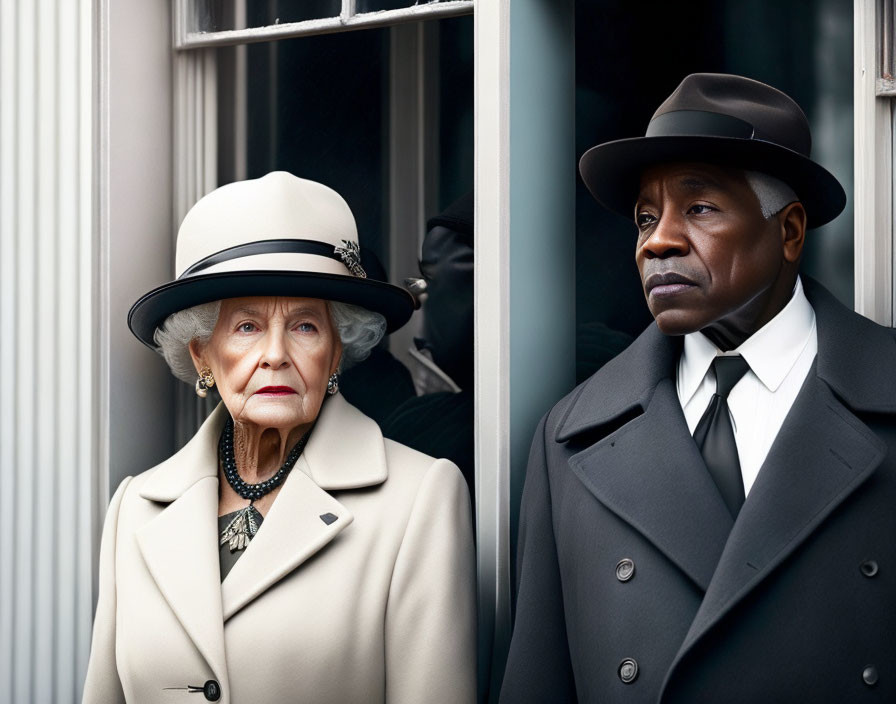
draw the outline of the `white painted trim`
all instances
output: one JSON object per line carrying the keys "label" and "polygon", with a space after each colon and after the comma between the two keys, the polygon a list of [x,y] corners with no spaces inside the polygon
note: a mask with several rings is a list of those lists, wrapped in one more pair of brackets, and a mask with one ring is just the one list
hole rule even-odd
{"label": "white painted trim", "polygon": [[189,3],[196,0],[177,0],[176,13],[179,20],[174,31],[174,47],[178,50],[262,42],[301,36],[307,36],[394,25],[400,23],[439,19],[464,15],[473,13],[474,0],[450,0],[445,2],[429,3],[393,10],[347,15],[354,9],[352,2],[344,3],[342,13],[336,17],[218,32],[196,32],[187,30],[187,14]]}
{"label": "white painted trim", "polygon": [[[479,605],[479,652],[480,672],[488,671],[495,642],[507,641],[511,627],[509,529],[510,465],[509,327],[510,263],[510,174],[509,163],[510,141],[510,3],[506,0],[477,0],[474,15],[474,51],[475,197],[474,210],[476,254],[474,268],[475,308],[475,433],[478,591]],[[502,673],[492,673],[492,689],[496,694]]]}
{"label": "white painted trim", "polygon": [[105,410],[102,422],[107,426],[105,478],[109,489],[100,497],[103,514],[111,492],[123,478],[149,468],[174,452],[172,429],[158,419],[171,417],[173,379],[162,359],[139,343],[127,328],[127,314],[131,304],[147,291],[170,279],[173,259],[170,241],[171,214],[172,94],[171,10],[168,3],[147,3],[140,0],[117,0],[104,3],[103,42],[99,53],[102,98],[98,137],[102,156],[99,196],[103,292],[98,305],[105,323],[101,354],[107,355],[100,382]]}
{"label": "white painted trim", "polygon": [[92,534],[94,538],[92,556],[91,582],[94,607],[98,594],[98,576],[100,536],[107,505],[112,493],[110,459],[111,453],[110,364],[111,335],[110,310],[106,302],[110,300],[109,280],[111,200],[109,196],[110,182],[110,30],[110,0],[97,0],[95,68],[96,99],[94,123],[97,160],[94,166],[97,194],[94,205],[97,214],[98,248],[95,255],[97,265],[94,307],[97,321],[96,388],[98,394],[97,407],[97,463],[92,490]]}
{"label": "white painted trim", "polygon": [[[173,157],[174,175],[172,189],[173,203],[171,230],[171,252],[176,251],[176,235],[181,222],[191,207],[202,197],[217,187],[218,131],[218,100],[216,51],[211,48],[197,51],[181,52],[173,54],[174,66],[173,106],[174,110],[173,133]],[[174,410],[175,422],[175,447],[179,448],[193,435],[215,405],[214,397],[199,399],[189,385],[177,382],[175,388]],[[236,85],[237,96],[245,93],[245,86]],[[173,256],[169,264],[173,273],[174,263]]]}
{"label": "white painted trim", "polygon": [[854,239],[855,261],[855,307],[858,312],[884,325],[893,325],[894,291],[893,203],[894,199],[893,162],[893,143],[894,120],[892,99],[877,97],[877,83],[880,61],[878,43],[878,0],[856,0],[854,6],[854,116],[855,228]]}
{"label": "white painted trim", "polygon": [[[405,278],[419,276],[419,260],[427,217],[436,214],[438,185],[438,141],[439,121],[438,98],[438,23],[398,24],[390,28],[389,75],[389,232],[387,269],[392,282],[400,285]],[[392,354],[411,369],[414,363],[409,352],[414,338],[421,336],[422,315],[418,311],[406,325],[389,336],[389,347]]]}

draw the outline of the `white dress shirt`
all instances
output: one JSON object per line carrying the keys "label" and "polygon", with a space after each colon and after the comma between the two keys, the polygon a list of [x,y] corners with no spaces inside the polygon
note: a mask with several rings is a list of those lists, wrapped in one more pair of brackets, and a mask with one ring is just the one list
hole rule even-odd
{"label": "white dress shirt", "polygon": [[701,332],[685,335],[683,351],[678,365],[677,392],[691,435],[705,411],[716,388],[715,374],[710,371],[713,359],[718,355],[741,354],[751,368],[732,390],[728,399],[746,495],[749,491],[810,369],[817,352],[817,337],[815,315],[798,278],[790,301],[777,315],[736,349],[723,353]]}

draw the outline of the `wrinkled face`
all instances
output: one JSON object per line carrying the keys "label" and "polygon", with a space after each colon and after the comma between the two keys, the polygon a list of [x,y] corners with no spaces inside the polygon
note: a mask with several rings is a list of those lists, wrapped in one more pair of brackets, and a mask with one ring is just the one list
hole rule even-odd
{"label": "wrinkled face", "polygon": [[735,329],[747,336],[753,332],[758,320],[764,319],[772,292],[785,264],[780,222],[775,217],[764,219],[757,198],[740,171],[706,164],[661,164],[644,172],[635,211],[638,234],[636,257],[648,306],[661,331],[668,335],[680,335],[700,330]]}
{"label": "wrinkled face", "polygon": [[279,297],[249,297],[222,300],[219,317],[211,339],[202,347],[195,340],[189,345],[198,369],[205,365],[211,369],[223,401],[235,421],[270,428],[290,429],[309,424],[316,419],[326,392],[328,378],[338,367],[342,346],[325,301],[319,299]]}

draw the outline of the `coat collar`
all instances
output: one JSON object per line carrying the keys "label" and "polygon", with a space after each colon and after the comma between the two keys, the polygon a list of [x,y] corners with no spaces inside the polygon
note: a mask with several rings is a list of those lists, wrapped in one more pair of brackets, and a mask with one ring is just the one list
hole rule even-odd
{"label": "coat collar", "polygon": [[383,483],[388,477],[384,440],[377,423],[350,404],[339,393],[327,399],[320,413],[319,419],[298,464],[320,488],[329,491],[355,489],[373,486]]}
{"label": "coat collar", "polygon": [[605,365],[579,388],[578,393],[573,395],[565,413],[560,419],[555,437],[558,442],[564,442],[580,434],[607,424],[637,408],[646,408],[659,382],[663,379],[675,379],[675,372],[682,345],[682,338],[663,335],[654,322],[624,351]]}
{"label": "coat collar", "polygon": [[[801,276],[805,293],[815,312],[818,332],[817,374],[850,409],[860,412],[896,413],[896,340],[892,329],[883,327],[847,309],[820,284],[809,277]],[[664,378],[675,379],[676,367],[681,353],[682,338],[663,335],[653,322],[629,347],[587,380],[571,398],[566,412],[558,424],[556,440],[561,442],[610,422],[637,407],[645,408],[657,384]]]}
{"label": "coat collar", "polygon": [[[561,405],[556,440],[583,448],[569,458],[569,466],[600,501],[647,537],[704,590],[714,583],[716,606],[704,616],[708,626],[732,600],[742,577],[733,577],[722,589],[717,585],[725,549],[741,533],[748,537],[763,525],[778,525],[777,512],[788,515],[792,523],[782,534],[792,537],[804,529],[803,539],[826,512],[815,509],[840,502],[871,473],[881,458],[880,442],[854,414],[863,411],[896,412],[896,344],[891,330],[879,326],[846,309],[816,282],[805,280],[806,293],[816,312],[819,340],[819,355],[789,420],[785,423],[729,540],[732,523],[690,437],[676,396],[674,378],[682,340],[662,335],[653,323],[628,349],[605,366]],[[813,446],[807,449],[824,469],[817,478],[805,476],[802,512],[779,504],[794,500],[793,474],[779,471],[794,460],[788,453],[801,446],[803,437]],[[654,476],[650,482],[639,481],[648,466]],[[748,540],[740,546],[752,555],[755,546]],[[754,554],[753,566],[770,565]]]}
{"label": "coat collar", "polygon": [[[384,482],[388,475],[383,437],[377,424],[355,408],[338,394],[325,400],[314,429],[302,456],[296,466],[303,471],[323,490],[352,489],[373,486]],[[140,494],[144,499],[165,503],[173,502],[195,484],[205,478],[218,478],[217,445],[228,414],[223,404],[219,404],[190,441],[169,459],[157,465],[141,488]]]}
{"label": "coat collar", "polygon": [[806,294],[816,313],[818,340],[817,374],[848,407],[857,412],[896,413],[896,337],[892,328],[883,327],[848,309],[820,284],[808,277],[803,277]]}
{"label": "coat collar", "polygon": [[354,521],[351,512],[326,491],[370,487],[384,482],[388,476],[383,438],[377,424],[337,395],[326,401],[305,451],[284,483],[257,535],[221,584],[218,562],[218,472],[217,443],[228,412],[220,404],[184,448],[152,471],[139,493],[144,499],[168,505],[137,530],[137,542],[153,580],[187,633],[224,687],[227,681],[223,628],[224,622],[331,542]]}

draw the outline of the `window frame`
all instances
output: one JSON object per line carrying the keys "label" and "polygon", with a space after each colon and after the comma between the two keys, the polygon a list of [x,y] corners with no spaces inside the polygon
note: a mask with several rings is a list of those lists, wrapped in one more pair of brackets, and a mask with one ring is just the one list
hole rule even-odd
{"label": "window frame", "polygon": [[199,32],[192,29],[190,18],[195,16],[196,0],[175,0],[174,13],[174,47],[176,51],[198,48],[264,42],[279,39],[347,31],[359,29],[391,26],[402,23],[454,17],[473,13],[474,0],[444,0],[440,2],[429,2],[400,9],[362,13],[356,12],[356,0],[342,0],[340,16],[241,29],[212,32]]}
{"label": "window frame", "polygon": [[896,41],[894,34],[894,0],[856,0],[854,7],[854,122],[855,218],[854,237],[855,259],[855,311],[881,324],[893,326],[896,306],[894,227],[894,189],[893,166],[896,161],[894,146],[896,130],[896,112],[894,106],[896,83],[889,74],[894,67],[890,66]]}

